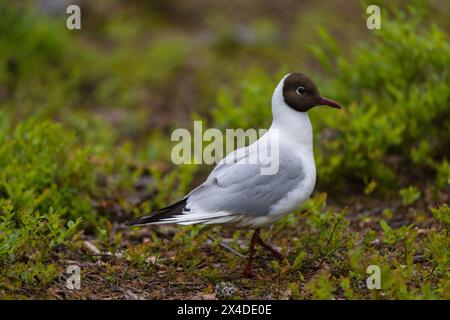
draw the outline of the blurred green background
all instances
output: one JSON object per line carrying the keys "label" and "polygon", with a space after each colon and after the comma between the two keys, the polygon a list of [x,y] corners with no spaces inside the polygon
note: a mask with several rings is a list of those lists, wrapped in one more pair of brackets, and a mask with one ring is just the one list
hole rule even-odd
{"label": "blurred green background", "polygon": [[[319,108],[310,112],[315,132],[315,151],[318,175],[317,190],[328,192],[331,203],[344,206],[354,194],[381,202],[402,197],[403,201],[414,203],[422,194],[427,204],[440,205],[448,202],[450,179],[450,73],[450,47],[448,42],[450,5],[448,1],[302,1],[289,0],[267,1],[222,1],[192,0],[70,1],[44,0],[14,2],[0,0],[0,266],[11,288],[33,282],[36,276],[41,284],[54,279],[53,271],[44,266],[55,248],[68,244],[79,231],[100,237],[121,222],[177,199],[206,176],[210,168],[203,166],[174,166],[170,160],[172,130],[179,127],[192,128],[194,118],[204,120],[209,128],[268,128],[271,118],[270,102],[273,89],[281,77],[288,72],[304,72],[317,82],[322,94],[344,105],[342,113]],[[70,3],[81,6],[81,30],[67,30],[65,10]],[[367,4],[379,4],[382,14],[380,30],[367,30]],[[447,255],[441,266],[445,270]]]}

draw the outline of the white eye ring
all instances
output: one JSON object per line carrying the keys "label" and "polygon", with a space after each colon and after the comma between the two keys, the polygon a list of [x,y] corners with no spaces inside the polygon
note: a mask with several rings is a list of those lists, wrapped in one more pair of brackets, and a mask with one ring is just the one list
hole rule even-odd
{"label": "white eye ring", "polygon": [[296,93],[299,95],[303,95],[306,91],[306,89],[302,86],[301,86],[296,89]]}

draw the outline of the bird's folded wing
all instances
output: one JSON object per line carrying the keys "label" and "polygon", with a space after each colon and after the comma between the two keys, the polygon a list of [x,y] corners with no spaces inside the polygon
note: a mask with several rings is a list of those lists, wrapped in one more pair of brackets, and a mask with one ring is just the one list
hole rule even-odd
{"label": "bird's folded wing", "polygon": [[287,149],[280,148],[279,155],[279,167],[277,173],[272,175],[264,175],[261,170],[264,166],[261,162],[258,152],[251,152],[242,153],[235,163],[222,162],[213,170],[205,183],[194,190],[188,195],[186,208],[189,212],[188,215],[199,213],[205,215],[221,212],[229,214],[236,214],[250,216],[262,216],[268,214],[271,207],[282,199],[301,182],[305,175],[300,158],[296,156]]}

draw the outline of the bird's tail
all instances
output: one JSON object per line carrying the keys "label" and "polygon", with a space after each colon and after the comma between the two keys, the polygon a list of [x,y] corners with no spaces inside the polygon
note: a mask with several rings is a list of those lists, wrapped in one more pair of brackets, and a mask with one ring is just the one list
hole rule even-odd
{"label": "bird's tail", "polygon": [[127,223],[126,222],[126,226],[140,226],[144,225],[155,224],[174,223],[170,219],[176,216],[182,215],[186,204],[187,198],[185,198],[167,207],[159,209],[155,211]]}

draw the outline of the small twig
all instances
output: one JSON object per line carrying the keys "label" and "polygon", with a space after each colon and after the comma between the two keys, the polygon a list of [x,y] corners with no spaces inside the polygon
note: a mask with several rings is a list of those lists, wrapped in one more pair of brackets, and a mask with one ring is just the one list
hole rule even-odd
{"label": "small twig", "polygon": [[[337,227],[341,222],[342,221],[338,220],[333,227],[332,231],[325,247],[328,248],[329,244],[330,244],[333,237],[335,231]],[[321,262],[319,264],[318,268],[320,268],[326,259],[326,258],[328,255],[337,250],[335,250],[331,252],[324,252],[326,253],[321,252],[321,253],[323,256]]]}
{"label": "small twig", "polygon": [[[243,254],[242,254],[236,250],[230,247],[230,246],[223,242],[220,242],[220,245],[224,248],[228,250],[233,253],[242,258],[248,258],[248,256]],[[215,241],[217,240],[213,237],[209,235],[208,234],[208,238],[213,241]]]}
{"label": "small twig", "polygon": [[432,270],[428,276],[427,274],[427,278],[431,278],[433,275],[433,274],[437,267],[437,263],[436,265],[434,265]]}
{"label": "small twig", "polygon": [[93,244],[86,240],[84,242],[83,240],[82,246],[84,249],[93,255],[102,255],[101,251]]}
{"label": "small twig", "polygon": [[90,254],[90,256],[107,257],[114,257],[119,259],[123,257],[121,253],[117,253],[113,254],[110,252],[106,252],[104,253],[94,254]]}
{"label": "small twig", "polygon": [[114,254],[108,251],[109,252],[101,252],[95,245],[90,242],[86,240],[84,242],[83,240],[82,246],[89,254],[90,252],[90,256],[105,256],[119,258],[119,259],[123,257],[124,256],[120,253],[116,253]]}
{"label": "small twig", "polygon": [[122,287],[117,285],[113,285],[112,287],[117,290],[122,292],[124,295],[126,299],[133,300],[144,300],[144,298],[143,297],[138,295],[134,292],[133,291],[136,291],[143,294],[147,294],[146,292],[136,288],[132,288],[133,292],[130,289]]}

